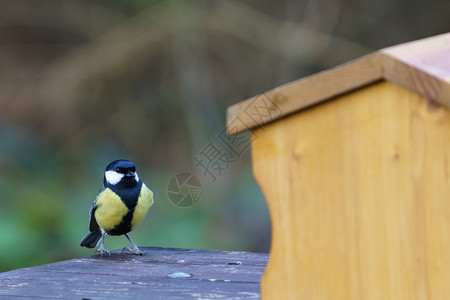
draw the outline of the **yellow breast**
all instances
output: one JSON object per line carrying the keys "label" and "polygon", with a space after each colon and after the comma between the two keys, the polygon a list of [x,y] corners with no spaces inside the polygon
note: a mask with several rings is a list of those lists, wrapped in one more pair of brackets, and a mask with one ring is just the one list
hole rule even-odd
{"label": "yellow breast", "polygon": [[153,193],[150,189],[149,190],[145,184],[142,184],[142,186],[137,205],[136,205],[135,209],[131,223],[132,223],[132,227],[133,229],[143,220],[146,215],[148,210],[153,203]]}
{"label": "yellow breast", "polygon": [[121,222],[123,217],[128,213],[128,209],[122,201],[118,195],[108,188],[106,188],[99,196],[97,199],[97,208],[95,212],[95,217],[97,222],[100,227],[106,230],[111,230]]}

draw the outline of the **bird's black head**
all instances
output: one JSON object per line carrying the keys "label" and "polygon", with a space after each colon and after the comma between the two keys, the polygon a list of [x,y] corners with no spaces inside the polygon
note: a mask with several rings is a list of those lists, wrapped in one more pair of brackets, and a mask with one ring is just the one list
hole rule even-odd
{"label": "bird's black head", "polygon": [[136,172],[136,168],[133,162],[125,160],[117,160],[110,163],[105,169],[104,182],[105,187],[108,186],[114,186],[119,185],[122,187],[134,187],[140,181],[138,176]]}

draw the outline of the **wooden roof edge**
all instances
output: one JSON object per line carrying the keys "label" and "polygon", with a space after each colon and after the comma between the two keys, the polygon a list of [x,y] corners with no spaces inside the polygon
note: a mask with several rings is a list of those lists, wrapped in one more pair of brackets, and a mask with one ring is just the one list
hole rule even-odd
{"label": "wooden roof edge", "polygon": [[227,133],[231,135],[239,133],[245,130],[263,126],[268,123],[300,110],[310,107],[337,96],[354,90],[382,79],[388,80],[420,94],[429,99],[450,107],[450,33],[386,48],[341,65],[292,82],[263,93],[231,106],[227,110]]}
{"label": "wooden roof edge", "polygon": [[395,83],[422,95],[430,100],[435,101],[450,108],[450,33],[443,34],[386,48],[379,51],[382,55],[383,78],[387,80]]}
{"label": "wooden roof edge", "polygon": [[[379,53],[376,52],[338,66],[303,78],[283,85],[264,93],[255,96],[227,108],[227,133],[230,135],[236,134],[249,129],[260,127],[269,122],[276,120],[292,113],[312,106],[336,96],[382,79],[382,73]],[[291,100],[294,95],[295,102]]]}

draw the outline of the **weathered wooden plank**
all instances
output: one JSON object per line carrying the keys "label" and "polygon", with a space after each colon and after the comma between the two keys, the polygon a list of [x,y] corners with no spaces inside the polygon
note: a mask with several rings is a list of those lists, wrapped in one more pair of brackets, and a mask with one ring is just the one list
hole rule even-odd
{"label": "weathered wooden plank", "polygon": [[[27,298],[50,298],[67,299],[71,298],[98,299],[171,299],[204,298],[250,299],[259,298],[259,282],[267,262],[268,254],[226,251],[177,249],[169,248],[140,248],[146,252],[142,257],[116,251],[109,257],[101,257],[97,255],[29,268],[0,273],[0,298],[22,297]],[[171,278],[166,275],[173,272],[182,272],[193,276],[189,278]]]}

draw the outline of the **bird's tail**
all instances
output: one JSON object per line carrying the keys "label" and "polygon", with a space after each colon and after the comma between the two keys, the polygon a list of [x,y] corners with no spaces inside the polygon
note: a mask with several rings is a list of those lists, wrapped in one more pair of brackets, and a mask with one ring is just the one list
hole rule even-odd
{"label": "bird's tail", "polygon": [[102,234],[100,230],[99,230],[92,232],[88,232],[85,237],[84,237],[80,243],[80,246],[89,248],[93,248],[97,246],[98,242],[102,236]]}

